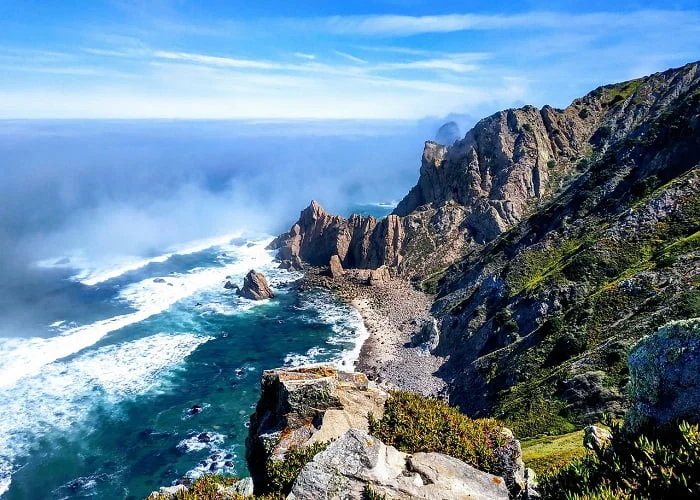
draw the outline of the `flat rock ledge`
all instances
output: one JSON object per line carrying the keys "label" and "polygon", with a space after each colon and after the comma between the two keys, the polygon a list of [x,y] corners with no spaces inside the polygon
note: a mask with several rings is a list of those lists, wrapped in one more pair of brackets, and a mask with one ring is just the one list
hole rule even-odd
{"label": "flat rock ledge", "polygon": [[399,451],[394,447],[386,445],[363,430],[352,429],[318,455],[300,471],[287,500],[313,500],[320,499],[339,500],[363,498],[368,489],[391,499],[467,499],[482,500],[509,499],[508,490],[502,478],[480,471],[455,458],[438,453],[418,453],[411,455]]}

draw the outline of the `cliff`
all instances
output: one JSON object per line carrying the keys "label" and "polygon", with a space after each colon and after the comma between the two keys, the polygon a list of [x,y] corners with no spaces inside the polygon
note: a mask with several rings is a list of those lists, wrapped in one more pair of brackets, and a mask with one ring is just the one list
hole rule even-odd
{"label": "cliff", "polygon": [[327,265],[335,254],[345,269],[389,266],[394,274],[411,278],[436,297],[432,310],[440,335],[434,352],[449,359],[438,374],[449,383],[449,398],[470,415],[498,416],[523,435],[566,432],[598,420],[604,412],[620,415],[628,405],[625,354],[631,345],[666,322],[700,315],[698,280],[700,121],[700,75],[698,62],[624,83],[602,86],[563,109],[527,107],[502,111],[482,120],[461,140],[448,147],[426,142],[418,182],[389,217],[381,220],[354,215],[348,219],[328,214],[314,201],[290,231],[273,242],[281,259],[301,259],[313,265]]}

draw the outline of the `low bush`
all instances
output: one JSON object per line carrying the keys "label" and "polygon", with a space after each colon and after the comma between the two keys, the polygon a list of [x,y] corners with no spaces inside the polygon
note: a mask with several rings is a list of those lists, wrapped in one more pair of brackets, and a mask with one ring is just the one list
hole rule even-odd
{"label": "low bush", "polygon": [[494,419],[472,419],[439,400],[427,398],[408,392],[398,391],[392,393],[387,401],[382,419],[378,421],[370,415],[370,433],[385,443],[407,453],[426,452],[440,452],[459,459],[481,470],[489,472],[493,470],[498,461],[496,450],[506,444],[507,438],[501,433],[502,425]]}
{"label": "low bush", "polygon": [[540,483],[544,498],[574,500],[596,500],[646,498],[679,500],[689,498],[700,498],[700,430],[698,426],[683,422],[663,429],[648,429],[632,434],[617,424],[612,422],[612,438],[609,446],[595,453],[589,452],[585,457],[575,460],[554,474],[543,477]]}

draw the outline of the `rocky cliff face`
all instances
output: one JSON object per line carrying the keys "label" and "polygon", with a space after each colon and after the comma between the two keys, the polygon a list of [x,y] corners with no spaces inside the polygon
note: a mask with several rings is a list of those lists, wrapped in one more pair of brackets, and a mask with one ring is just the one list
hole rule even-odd
{"label": "rocky cliff face", "polygon": [[327,214],[313,202],[290,232],[275,240],[282,259],[300,258],[315,265],[325,265],[337,253],[344,268],[374,268],[387,264],[395,274],[417,278],[424,289],[437,294],[433,311],[440,334],[436,354],[450,357],[440,375],[449,382],[451,399],[470,415],[491,415],[505,419],[521,435],[566,431],[598,420],[603,412],[620,414],[627,405],[625,350],[667,321],[698,315],[698,239],[700,204],[700,65],[696,63],[628,82],[600,87],[562,110],[549,107],[505,110],[480,121],[465,137],[450,147],[426,142],[418,182],[387,219],[353,216],[349,220]]}
{"label": "rocky cliff face", "polygon": [[639,80],[598,89],[563,112],[564,117],[579,108],[582,124],[590,120],[594,127],[573,127],[575,120],[563,120],[561,112],[550,112],[550,120],[542,120],[546,129],[557,123],[561,147],[555,151],[558,161],[565,161],[559,151],[575,151],[585,138],[589,151],[574,164],[556,192],[541,201],[513,228],[450,267],[442,278],[433,312],[439,318],[440,340],[436,352],[451,355],[442,375],[451,381],[451,399],[471,415],[487,414],[505,419],[520,436],[566,431],[600,419],[603,412],[620,415],[628,405],[626,352],[639,338],[652,332],[667,321],[700,315],[698,284],[698,232],[700,228],[700,76],[697,63]]}
{"label": "rocky cliff face", "polygon": [[650,123],[658,118],[696,83],[697,64],[692,64],[680,69],[657,74],[647,78],[599,88],[562,110],[546,106],[539,110],[533,106],[502,111],[482,120],[461,140],[448,147],[429,141],[425,144],[418,183],[398,205],[392,215],[382,220],[355,215],[347,219],[327,214],[315,200],[302,212],[298,222],[271,244],[271,248],[280,248],[280,260],[290,261],[297,257],[313,265],[328,265],[331,256],[337,254],[345,268],[374,268],[385,265],[395,268],[400,275],[424,279],[451,264],[468,250],[487,243],[535,212],[538,206],[560,193],[572,176],[580,176],[579,164],[605,153],[609,146],[627,139],[643,137]]}

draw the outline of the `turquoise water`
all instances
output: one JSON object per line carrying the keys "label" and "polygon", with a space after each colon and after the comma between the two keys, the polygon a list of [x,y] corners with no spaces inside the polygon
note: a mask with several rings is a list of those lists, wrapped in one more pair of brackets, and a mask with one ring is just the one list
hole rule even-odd
{"label": "turquoise water", "polygon": [[[290,285],[301,275],[277,269],[270,252],[264,250],[267,238],[223,238],[144,260],[103,267],[79,267],[74,261],[63,259],[41,263],[53,277],[59,269],[69,291],[91,305],[89,315],[80,310],[63,310],[64,317],[47,326],[44,336],[27,339],[0,339],[0,481],[5,499],[98,498],[143,498],[151,491],[185,476],[194,477],[208,471],[247,475],[244,446],[248,420],[258,398],[260,375],[265,368],[330,360],[350,368],[365,333],[360,316],[353,310],[322,290],[302,292]],[[239,283],[251,267],[264,272],[277,292],[276,299],[254,303],[240,298],[222,287],[227,278]],[[197,414],[189,412],[195,404],[203,409]]]}

